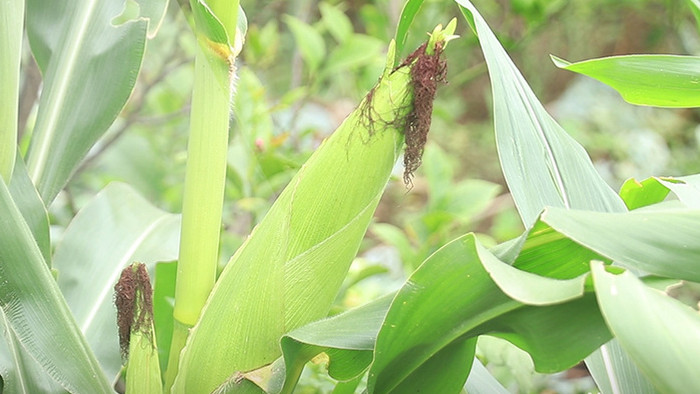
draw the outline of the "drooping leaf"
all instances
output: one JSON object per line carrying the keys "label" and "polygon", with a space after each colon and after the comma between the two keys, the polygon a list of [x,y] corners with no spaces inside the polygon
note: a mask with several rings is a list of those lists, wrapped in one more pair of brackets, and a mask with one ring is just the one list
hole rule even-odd
{"label": "drooping leaf", "polygon": [[12,330],[21,344],[46,372],[67,390],[73,392],[108,393],[112,390],[93,353],[71,314],[54,278],[45,262],[30,230],[14,202],[4,181],[0,178],[0,216],[3,222],[0,228],[0,305]]}
{"label": "drooping leaf", "polygon": [[582,74],[598,80],[617,90],[627,102],[634,104],[676,108],[700,107],[700,57],[696,56],[662,55],[627,55],[594,59],[573,63],[568,62],[562,59],[552,56],[553,61],[557,67]]}
{"label": "drooping leaf", "polygon": [[[329,374],[337,380],[348,380],[357,376],[365,370],[371,363],[375,340],[393,297],[391,294],[360,307],[352,309],[344,313],[303,326],[285,335],[281,341],[285,364],[285,373],[284,386],[280,392],[292,392],[304,366],[311,358],[322,352],[328,353],[330,357],[329,364]],[[335,366],[341,362],[340,368]],[[337,359],[343,358],[346,362]]]}
{"label": "drooping leaf", "polygon": [[148,21],[144,19],[133,20],[114,27],[111,22],[122,10],[124,1],[82,0],[68,3],[27,0],[27,31],[33,54],[42,72],[43,85],[38,112],[27,161],[29,173],[45,203],[49,204],[66,183],[77,166],[95,142],[102,136],[118,115],[132,91],[141,63],[145,44]]}
{"label": "drooping leaf", "polygon": [[136,0],[140,8],[139,17],[149,19],[148,34],[148,38],[151,39],[155,37],[164,19],[168,8],[169,0]]}
{"label": "drooping leaf", "polygon": [[540,219],[559,233],[623,266],[657,275],[700,282],[700,266],[697,261],[700,254],[700,245],[696,240],[700,238],[700,210],[638,211],[623,214],[617,213],[603,213],[553,208],[546,208]]}
{"label": "drooping leaf", "polygon": [[592,270],[597,294],[605,320],[621,345],[660,392],[684,392],[690,387],[700,387],[700,376],[697,372],[698,357],[700,356],[700,316],[697,311],[662,293],[646,286],[628,271],[617,275],[607,272],[601,264],[593,263]]}
{"label": "drooping leaf", "polygon": [[164,212],[154,207],[130,187],[121,183],[111,183],[93,198],[76,216],[67,228],[61,241],[57,246],[54,258],[54,265],[59,271],[59,285],[79,326],[98,358],[105,372],[111,377],[115,376],[121,367],[115,314],[112,302],[113,288],[123,268],[136,260],[145,263],[152,269],[155,262],[176,260],[179,238],[179,216]]}
{"label": "drooping leaf", "polygon": [[[584,291],[585,276],[567,280],[553,279],[519,270],[498,260],[478,243],[473,234],[468,234],[446,245],[426,260],[401,289],[394,300],[377,338],[374,361],[370,370],[368,388],[370,392],[391,392],[407,381],[415,381],[421,377],[422,364],[435,362],[442,349],[482,334],[495,335],[508,340],[530,353],[538,371],[551,372],[562,370],[575,364],[610,338],[592,293]],[[463,362],[459,367],[452,365],[444,371],[431,370],[432,379],[458,380],[459,373],[465,381],[469,372]]]}

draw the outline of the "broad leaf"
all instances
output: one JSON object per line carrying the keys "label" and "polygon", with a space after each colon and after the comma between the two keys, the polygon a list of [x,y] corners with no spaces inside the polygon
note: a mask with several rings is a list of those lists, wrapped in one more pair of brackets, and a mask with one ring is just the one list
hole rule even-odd
{"label": "broad leaf", "polygon": [[[530,353],[539,372],[555,372],[571,367],[609,339],[610,335],[603,321],[593,294],[584,290],[585,276],[567,280],[551,279],[516,269],[500,261],[477,242],[473,234],[468,234],[446,245],[426,260],[401,289],[394,300],[377,338],[374,361],[370,370],[368,386],[370,392],[389,392],[409,381],[415,381],[424,376],[425,365],[440,361],[443,350],[463,343],[467,339],[483,334],[495,335],[508,340]],[[431,379],[450,381],[467,380],[468,363],[458,363],[442,370],[430,369]],[[473,357],[473,350],[469,359],[465,353],[462,358],[469,362]]]}
{"label": "broad leaf", "polygon": [[[700,245],[697,241],[700,237],[700,210],[637,211],[624,214],[616,213],[602,213],[554,208],[548,208],[542,214],[541,221],[547,224],[558,233],[568,238],[623,266],[657,275],[700,282],[700,266],[697,261],[700,254]],[[543,228],[539,233],[534,231],[527,241],[534,242],[548,232]],[[546,244],[541,246],[543,253]],[[550,233],[549,239],[554,235]]]}
{"label": "broad leaf", "polygon": [[700,376],[697,372],[698,358],[700,354],[700,316],[697,311],[662,293],[646,286],[633,275],[627,272],[617,275],[607,272],[601,264],[593,263],[592,270],[597,294],[603,314],[608,325],[621,345],[660,392],[685,392],[691,387],[700,387]]}
{"label": "broad leaf", "polygon": [[27,160],[30,175],[47,206],[63,187],[77,166],[92,146],[110,126],[126,102],[133,88],[143,55],[148,22],[144,19],[133,20],[118,26],[113,26],[111,20],[122,12],[124,2],[120,0],[103,1],[97,0],[83,0],[71,2],[46,2],[39,0],[27,0],[27,31],[33,54],[43,74],[43,85],[36,122]]}
{"label": "broad leaf", "polygon": [[[468,0],[456,0],[463,6],[462,11],[469,24],[479,37],[491,78],[494,98],[494,118],[499,156],[505,177],[525,226],[530,227],[545,206],[552,206],[606,212],[622,212],[626,210],[625,205],[596,172],[588,156],[581,146],[569,136],[550,116],[536,98],[524,79],[475,8]],[[604,365],[588,363],[588,368],[599,377],[606,373]],[[631,369],[635,368],[622,352],[619,359]],[[610,376],[616,382],[623,382],[623,376]]]}
{"label": "broad leaf", "polygon": [[661,55],[627,55],[593,59],[574,63],[552,56],[553,61],[557,67],[592,77],[610,86],[618,91],[626,101],[633,104],[675,108],[700,107],[700,57],[696,56]]}
{"label": "broad leaf", "polygon": [[57,245],[53,265],[60,271],[59,284],[80,328],[95,352],[105,372],[111,377],[115,377],[121,366],[115,313],[113,303],[113,288],[123,268],[135,261],[146,263],[152,268],[154,262],[175,260],[177,256],[179,236],[179,216],[164,212],[154,207],[130,187],[120,183],[112,183],[99,193],[79,212],[65,231],[62,241]]}
{"label": "broad leaf", "polygon": [[30,230],[13,200],[4,182],[0,178],[0,217],[4,219],[0,230],[0,307],[6,316],[7,322],[21,344],[48,374],[70,392],[107,393],[112,391],[110,386],[87,342],[81,333],[52,275],[43,258]]}
{"label": "broad leaf", "polygon": [[12,330],[4,313],[0,309],[0,326],[4,335],[4,340],[0,340],[0,374],[2,377],[2,392],[13,393],[29,394],[38,393],[57,393],[63,391],[59,385],[49,377],[47,373],[36,362],[21,345],[16,335]]}

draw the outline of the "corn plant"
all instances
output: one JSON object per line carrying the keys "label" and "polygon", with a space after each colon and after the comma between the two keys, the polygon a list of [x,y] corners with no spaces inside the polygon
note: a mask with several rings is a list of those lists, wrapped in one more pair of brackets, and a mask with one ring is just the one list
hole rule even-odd
{"label": "corn plant", "polygon": [[[700,175],[629,180],[617,194],[600,178],[585,151],[547,113],[475,7],[466,0],[457,0],[462,16],[479,39],[491,78],[496,138],[502,169],[526,231],[517,238],[487,249],[473,233],[463,234],[424,259],[398,291],[329,318],[329,311],[371,221],[395,163],[403,156],[404,181],[409,189],[423,158],[435,95],[445,76],[444,48],[455,36],[456,20],[436,27],[423,45],[401,60],[409,28],[422,2],[407,1],[394,40],[389,43],[383,74],[357,107],[303,165],[219,275],[217,269],[231,103],[235,93],[236,58],[244,41],[246,21],[238,2],[193,0],[182,7],[197,41],[184,198],[181,216],[157,209],[125,183],[110,183],[79,211],[52,250],[47,209],[89,151],[110,126],[129,97],[144,54],[146,40],[156,34],[167,3],[135,2],[119,16],[121,3],[83,0],[75,6],[30,1],[0,3],[4,39],[0,46],[3,88],[0,107],[0,304],[4,337],[0,374],[7,392],[113,392],[123,378],[126,392],[211,392],[292,393],[308,360],[322,355],[336,384],[334,392],[507,392],[475,357],[476,342],[483,334],[503,338],[529,353],[538,372],[560,372],[584,360],[602,392],[680,392],[700,385],[695,369],[700,352],[700,316],[663,292],[678,281],[699,282]],[[591,76],[613,86],[634,104],[697,108],[700,95],[698,57],[659,55],[606,58],[575,63],[553,58],[559,67]],[[23,15],[26,11],[26,30],[44,82],[28,152],[17,151],[16,115]],[[306,29],[300,21],[289,20],[298,35]]]}

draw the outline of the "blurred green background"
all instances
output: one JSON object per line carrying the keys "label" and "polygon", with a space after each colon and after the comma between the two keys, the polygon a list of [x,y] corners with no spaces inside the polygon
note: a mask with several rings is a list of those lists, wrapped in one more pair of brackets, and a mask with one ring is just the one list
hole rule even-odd
{"label": "blurred green background", "polygon": [[[389,40],[393,37],[403,1],[395,0],[310,1],[243,1],[249,24],[246,42],[238,63],[237,95],[234,99],[221,250],[223,266],[306,158],[340,123],[380,77]],[[700,54],[699,28],[686,2],[673,0],[500,0],[474,1],[541,100],[565,129],[587,149],[605,180],[616,189],[629,177],[641,179],[654,175],[682,175],[699,173],[700,115],[699,110],[669,110],[628,105],[610,87],[556,68],[549,58],[550,54],[572,61],[611,55],[642,53]],[[476,231],[488,246],[518,236],[523,230],[500,171],[491,122],[491,91],[483,59],[475,37],[461,18],[457,29],[461,38],[447,46],[448,84],[440,87],[435,105],[430,140],[412,188],[407,190],[401,179],[402,168],[398,165],[359,255],[338,298],[334,313],[359,304],[399,287],[414,268],[444,243],[465,232]],[[54,241],[87,200],[111,181],[126,181],[160,208],[179,213],[182,199],[195,40],[176,3],[172,3],[158,35],[148,43],[143,68],[130,101],[105,138],[95,146],[77,174],[50,209]],[[479,353],[493,373],[515,392],[584,392],[595,388],[584,371],[574,370],[551,376],[535,375],[529,356],[505,342],[488,337],[479,343]],[[426,0],[408,36],[407,52],[420,44],[437,23],[445,24],[460,13],[452,1]],[[39,85],[38,71],[27,51],[24,62],[20,110],[21,130],[33,123],[33,107]],[[313,364],[299,388],[299,392],[326,392],[322,364]]]}

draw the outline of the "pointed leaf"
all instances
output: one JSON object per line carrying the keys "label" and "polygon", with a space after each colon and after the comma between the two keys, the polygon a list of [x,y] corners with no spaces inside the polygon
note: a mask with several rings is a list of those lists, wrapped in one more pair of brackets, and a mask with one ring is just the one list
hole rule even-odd
{"label": "pointed leaf", "polygon": [[473,19],[484,54],[492,83],[494,102],[494,119],[499,156],[503,172],[525,226],[530,227],[545,206],[552,206],[600,211],[624,211],[625,207],[621,200],[597,173],[584,149],[564,131],[546,111],[474,6],[466,0],[456,0]]}
{"label": "pointed leaf", "polygon": [[[467,0],[456,0],[462,7],[463,14],[480,39],[492,81],[496,134],[499,156],[506,180],[524,224],[529,227],[545,206],[553,206],[598,211],[621,212],[626,210],[624,203],[608,186],[594,169],[586,152],[546,112],[473,5]],[[589,369],[604,368],[600,365],[589,365]],[[581,272],[578,266],[570,274]],[[628,368],[635,368],[627,358]],[[618,381],[623,377],[611,376]]]}
{"label": "pointed leaf", "polygon": [[143,18],[113,27],[111,20],[122,11],[124,2],[120,0],[103,1],[99,0],[85,0],[70,2],[46,2],[39,0],[27,0],[27,29],[32,51],[44,77],[38,113],[27,161],[30,175],[47,206],[67,182],[72,173],[91,147],[103,134],[113,122],[131,93],[140,67],[144,49],[148,22]]}
{"label": "pointed leaf", "polygon": [[509,394],[510,392],[500,384],[479,360],[475,358],[468,378],[463,388],[470,394]]}
{"label": "pointed leaf", "polygon": [[671,178],[657,178],[658,182],[674,193],[677,197],[686,207],[694,209],[700,209],[700,175],[693,175],[684,177],[669,179]]}
{"label": "pointed leaf", "polygon": [[425,0],[407,0],[405,3],[401,13],[395,36],[396,46],[396,51],[399,56],[397,56],[394,66],[398,65],[398,61],[403,50],[406,44],[409,29],[412,24],[424,1]]}
{"label": "pointed leaf", "polygon": [[634,104],[676,108],[700,107],[700,57],[696,56],[661,55],[628,55],[593,59],[574,63],[552,56],[552,59],[557,67],[589,76],[606,84],[617,90],[627,102]]}
{"label": "pointed leaf", "polygon": [[30,231],[20,212],[12,199],[5,182],[0,179],[0,217],[3,221],[0,230],[0,305],[12,329],[22,345],[50,376],[70,392],[108,393],[112,390],[87,342],[81,333],[53,277],[50,272]]}

